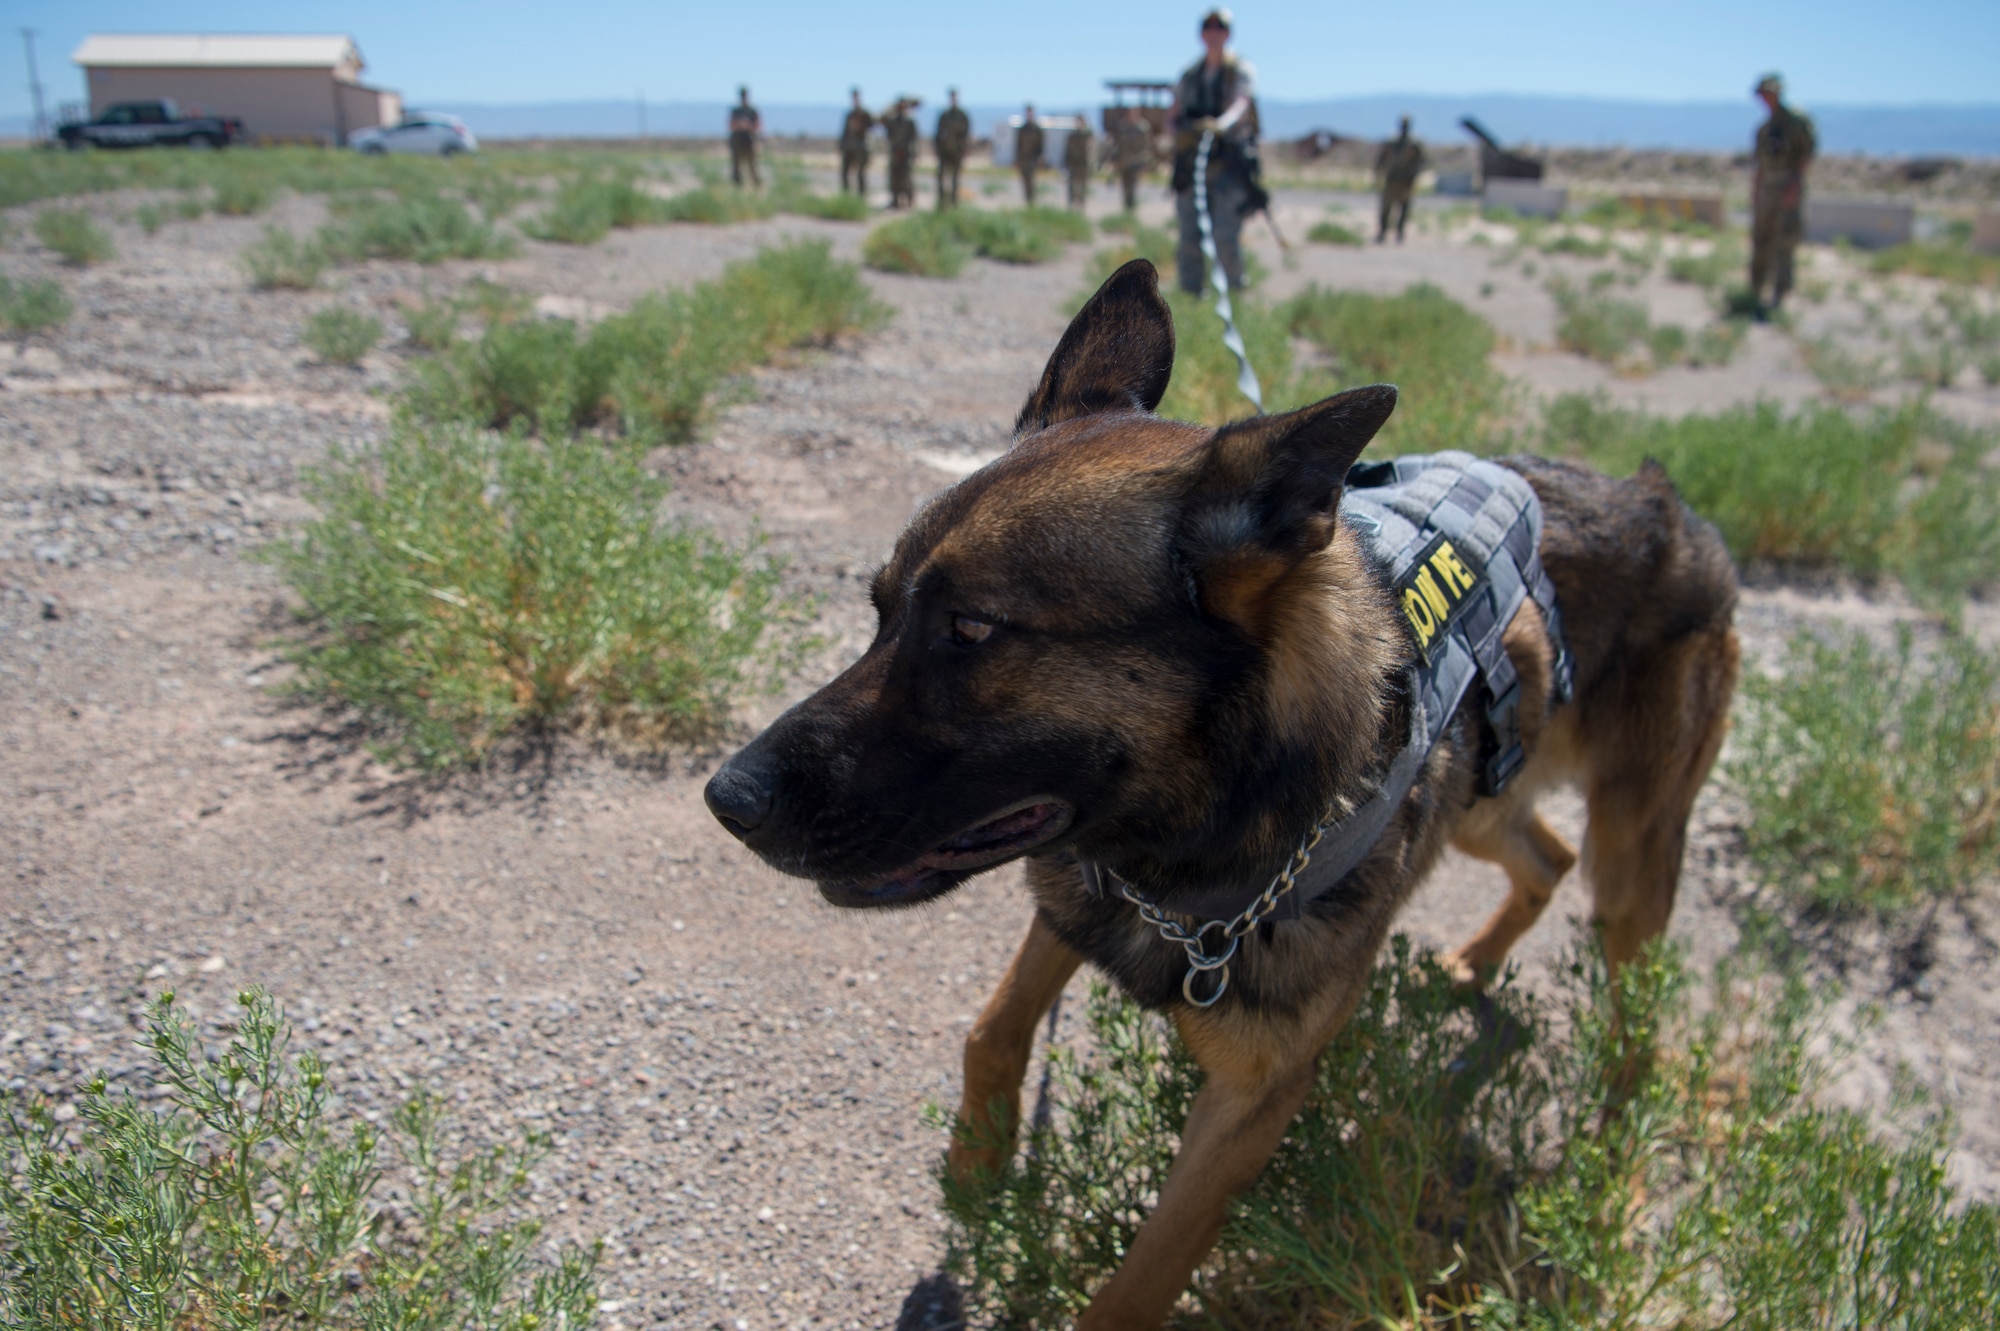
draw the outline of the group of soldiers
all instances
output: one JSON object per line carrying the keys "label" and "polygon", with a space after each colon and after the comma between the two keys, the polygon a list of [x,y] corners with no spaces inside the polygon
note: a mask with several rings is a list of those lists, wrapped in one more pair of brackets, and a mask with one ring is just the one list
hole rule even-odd
{"label": "group of soldiers", "polygon": [[[1240,236],[1245,219],[1268,208],[1258,151],[1254,69],[1228,46],[1233,20],[1227,8],[1204,13],[1198,30],[1205,52],[1179,78],[1171,114],[1173,178],[1180,232],[1177,260],[1179,284],[1192,294],[1202,291],[1206,271],[1200,214],[1206,212],[1218,263],[1233,289],[1243,281]],[[1806,173],[1817,147],[1811,120],[1783,104],[1783,80],[1770,73],[1753,88],[1769,115],[1755,135],[1750,283],[1759,318],[1778,307],[1792,286],[1794,254],[1801,237]],[[867,110],[856,87],[840,136],[841,188],[866,196],[871,134],[879,125],[888,143],[891,208],[913,208],[920,132],[911,113],[921,102],[901,96],[879,117]],[[1084,209],[1093,171],[1110,163],[1121,181],[1125,210],[1135,210],[1139,182],[1156,161],[1154,126],[1136,107],[1107,118],[1110,137],[1100,158],[1095,134],[1081,121],[1067,133],[1063,154],[1070,208]],[[1381,186],[1376,242],[1403,241],[1415,186],[1429,159],[1404,116],[1397,137],[1381,145],[1374,167]],[[961,171],[972,140],[970,120],[953,88],[933,130],[939,210],[958,207]],[[760,186],[756,152],[762,122],[744,87],[728,121],[733,180],[739,185]],[[1024,201],[1033,207],[1047,143],[1043,126],[1032,104],[1026,105],[1012,145]],[[1206,179],[1196,182],[1196,161],[1206,162]]]}

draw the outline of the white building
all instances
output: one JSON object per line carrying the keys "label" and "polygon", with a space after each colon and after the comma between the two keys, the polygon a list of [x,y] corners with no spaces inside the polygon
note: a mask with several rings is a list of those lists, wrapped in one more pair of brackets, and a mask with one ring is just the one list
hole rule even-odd
{"label": "white building", "polygon": [[239,118],[252,142],[315,142],[339,146],[355,130],[401,121],[401,95],[360,83],[364,60],[352,38],[342,35],[92,34],[76,49],[71,59],[84,70],[92,118],[116,102],[173,98],[185,113]]}

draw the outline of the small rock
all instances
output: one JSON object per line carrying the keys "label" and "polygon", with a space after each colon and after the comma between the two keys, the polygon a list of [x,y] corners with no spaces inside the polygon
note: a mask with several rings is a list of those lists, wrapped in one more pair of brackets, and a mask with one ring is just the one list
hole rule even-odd
{"label": "small rock", "polygon": [[224,956],[218,953],[210,956],[203,960],[198,967],[199,972],[206,974],[212,974],[220,971],[226,966],[226,960]]}
{"label": "small rock", "polygon": [[56,594],[49,592],[42,592],[39,597],[41,608],[41,617],[45,620],[60,620],[63,616],[62,604],[60,599]]}

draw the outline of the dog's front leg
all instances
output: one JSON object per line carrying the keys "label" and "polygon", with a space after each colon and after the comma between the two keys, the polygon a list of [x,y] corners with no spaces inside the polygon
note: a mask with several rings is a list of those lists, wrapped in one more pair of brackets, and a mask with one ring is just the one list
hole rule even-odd
{"label": "dog's front leg", "polygon": [[1188,1040],[1208,1076],[1189,1113],[1179,1151],[1161,1191],[1159,1202],[1115,1273],[1098,1292],[1079,1320],[1079,1331],[1150,1331],[1162,1323],[1221,1232],[1230,1199],[1253,1183],[1277,1147],[1313,1085],[1316,1044],[1302,1061],[1285,1066],[1236,1058],[1205,1058],[1202,1044]]}
{"label": "dog's front leg", "polygon": [[1032,1050],[1036,1028],[1078,967],[1082,957],[1057,938],[1038,912],[1016,957],[968,1036],[964,1052],[964,1087],[957,1132],[947,1160],[952,1178],[964,1184],[980,1173],[997,1174],[1011,1149],[1019,1117],[1020,1092]]}

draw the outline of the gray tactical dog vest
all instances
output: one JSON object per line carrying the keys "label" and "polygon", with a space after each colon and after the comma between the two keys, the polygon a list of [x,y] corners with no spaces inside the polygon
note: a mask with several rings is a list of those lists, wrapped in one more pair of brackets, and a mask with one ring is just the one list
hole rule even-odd
{"label": "gray tactical dog vest", "polygon": [[[1526,762],[1518,729],[1519,680],[1501,638],[1525,600],[1532,599],[1541,611],[1554,654],[1553,691],[1559,703],[1571,697],[1573,665],[1565,645],[1555,591],[1538,558],[1542,516],[1537,496],[1521,474],[1461,451],[1358,464],[1349,471],[1340,509],[1349,526],[1361,533],[1389,575],[1393,597],[1411,633],[1417,656],[1406,679],[1411,713],[1410,736],[1371,795],[1345,817],[1326,828],[1309,864],[1266,919],[1297,919],[1302,905],[1332,890],[1361,862],[1380,839],[1469,690],[1478,684],[1485,725],[1481,794],[1498,794]],[[1171,914],[1206,920],[1232,920],[1266,890],[1262,881],[1210,889],[1190,898],[1154,904]],[[1091,891],[1106,896],[1112,874],[1088,861],[1081,866]]]}

